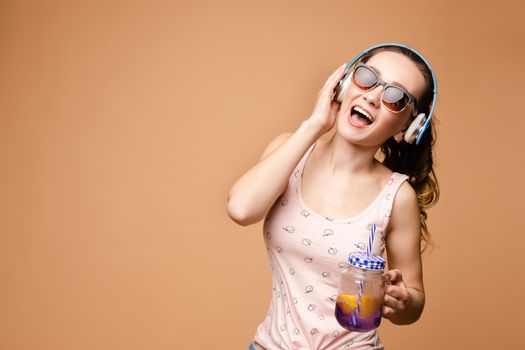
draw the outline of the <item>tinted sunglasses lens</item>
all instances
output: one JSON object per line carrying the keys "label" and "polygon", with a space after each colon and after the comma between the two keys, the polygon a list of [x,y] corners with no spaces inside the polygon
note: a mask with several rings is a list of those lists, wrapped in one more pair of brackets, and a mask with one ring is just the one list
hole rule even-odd
{"label": "tinted sunglasses lens", "polygon": [[388,86],[383,93],[383,102],[387,108],[393,111],[398,112],[403,110],[407,105],[410,98],[400,89],[392,86]]}
{"label": "tinted sunglasses lens", "polygon": [[353,75],[353,80],[356,85],[363,90],[367,90],[373,87],[377,84],[378,80],[376,74],[372,71],[366,67],[360,66],[355,71]]}

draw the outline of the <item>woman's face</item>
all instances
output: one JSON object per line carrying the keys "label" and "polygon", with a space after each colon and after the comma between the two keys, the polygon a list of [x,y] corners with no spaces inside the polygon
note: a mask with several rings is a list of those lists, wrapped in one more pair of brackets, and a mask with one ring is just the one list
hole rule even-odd
{"label": "woman's face", "polygon": [[[361,90],[351,81],[346,95],[343,99],[338,118],[338,133],[349,142],[360,145],[378,147],[391,137],[404,131],[413,119],[413,104],[408,105],[402,112],[396,113],[389,110],[383,105],[381,101],[383,86],[379,85],[365,92]],[[377,71],[380,78],[388,83],[401,85],[419,101],[425,89],[425,79],[416,64],[409,58],[397,52],[382,51],[371,57],[366,63]],[[366,123],[355,114],[350,115],[356,105],[365,110],[371,117],[373,123]]]}

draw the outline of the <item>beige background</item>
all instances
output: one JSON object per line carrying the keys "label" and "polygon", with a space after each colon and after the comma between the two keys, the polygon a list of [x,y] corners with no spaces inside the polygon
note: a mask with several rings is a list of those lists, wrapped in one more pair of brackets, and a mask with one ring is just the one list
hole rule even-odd
{"label": "beige background", "polygon": [[226,194],[236,179],[257,161],[266,144],[278,133],[295,130],[313,109],[317,93],[332,70],[368,46],[390,40],[414,46],[430,60],[438,77],[439,95],[436,115],[439,119],[436,169],[442,190],[441,201],[429,213],[429,226],[440,248],[424,256],[427,306],[419,323],[400,327],[384,322],[379,331],[388,349],[489,349],[520,348],[524,320],[523,283],[524,114],[524,6],[518,1],[146,1],[0,1],[0,349],[245,349],[268,308],[271,285],[260,224],[239,227],[226,216]]}

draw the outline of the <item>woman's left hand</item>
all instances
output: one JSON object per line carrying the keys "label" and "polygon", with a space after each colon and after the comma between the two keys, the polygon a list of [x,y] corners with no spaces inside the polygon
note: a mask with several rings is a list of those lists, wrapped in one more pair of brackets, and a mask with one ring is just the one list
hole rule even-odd
{"label": "woman's left hand", "polygon": [[386,286],[383,307],[383,317],[389,319],[404,311],[411,300],[410,294],[403,280],[401,270],[396,269],[385,272]]}

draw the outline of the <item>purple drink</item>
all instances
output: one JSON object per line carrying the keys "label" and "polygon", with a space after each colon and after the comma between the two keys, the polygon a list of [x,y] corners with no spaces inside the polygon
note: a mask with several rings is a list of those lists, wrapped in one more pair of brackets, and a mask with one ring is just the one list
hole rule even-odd
{"label": "purple drink", "polygon": [[372,330],[378,327],[381,321],[381,304],[377,302],[376,298],[367,295],[363,295],[358,305],[358,301],[356,295],[352,294],[343,294],[338,297],[336,304],[335,315],[338,322],[343,328],[353,331],[363,332]]}

